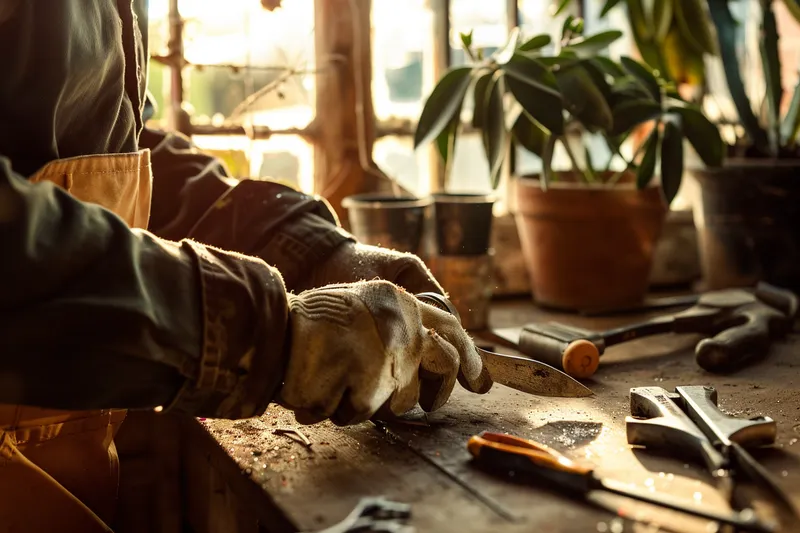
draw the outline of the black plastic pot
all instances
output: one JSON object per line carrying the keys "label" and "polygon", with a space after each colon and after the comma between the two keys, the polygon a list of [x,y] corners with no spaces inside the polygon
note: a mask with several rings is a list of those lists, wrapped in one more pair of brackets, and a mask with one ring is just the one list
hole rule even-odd
{"label": "black plastic pot", "polygon": [[362,243],[385,247],[405,252],[419,253],[423,234],[426,210],[431,203],[431,198],[398,197],[382,194],[367,193],[349,196],[343,199],[342,206],[347,209],[351,233]]}
{"label": "black plastic pot", "polygon": [[692,175],[695,181],[694,218],[697,229],[702,271],[708,290],[740,286],[749,286],[761,280],[799,292],[800,288],[800,161],[754,161],[738,160],[721,169],[693,171]]}
{"label": "black plastic pot", "polygon": [[442,193],[434,195],[434,206],[437,248],[440,255],[481,255],[487,253],[491,245],[492,211],[494,200],[491,196],[482,194],[465,194]]}

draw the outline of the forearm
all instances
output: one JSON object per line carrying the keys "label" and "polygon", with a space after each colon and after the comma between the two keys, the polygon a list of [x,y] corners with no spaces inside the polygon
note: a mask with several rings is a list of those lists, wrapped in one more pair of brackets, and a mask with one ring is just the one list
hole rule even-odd
{"label": "forearm", "polygon": [[198,416],[247,417],[264,410],[281,380],[286,322],[286,297],[279,274],[259,260],[211,249],[189,241],[177,243],[162,240],[144,231],[131,230],[109,211],[78,201],[50,184],[31,184],[11,172],[8,161],[0,157],[0,244],[3,250],[0,277],[7,281],[0,295],[0,334],[4,340],[0,362],[0,403],[18,403],[68,409],[169,407]]}
{"label": "forearm", "polygon": [[259,257],[279,269],[289,290],[308,274],[311,267],[327,258],[341,244],[354,241],[353,237],[342,230],[332,209],[320,198],[304,194],[275,182],[264,180],[247,180],[237,183],[229,177],[226,170],[219,160],[196,149],[187,138],[178,135],[145,128],[140,140],[141,147],[150,148],[154,175],[153,202],[150,230],[162,237],[175,240],[188,237],[215,246]]}

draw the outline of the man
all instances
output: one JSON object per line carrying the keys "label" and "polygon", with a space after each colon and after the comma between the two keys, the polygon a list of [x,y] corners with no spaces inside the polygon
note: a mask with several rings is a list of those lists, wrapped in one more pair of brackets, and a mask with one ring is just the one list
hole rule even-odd
{"label": "man", "polygon": [[415,300],[411,292],[440,289],[418,258],[358,244],[339,225],[325,202],[271,182],[247,180],[231,188],[220,163],[196,151],[185,137],[143,129],[147,63],[141,28],[147,29],[145,0],[0,0],[0,280],[0,336],[0,531],[110,531],[115,506],[118,462],[112,439],[127,409],[161,409],[193,416],[239,418],[258,416],[274,401],[294,411],[301,424],[330,419],[339,424],[357,423],[381,412],[401,414],[418,403],[428,411],[446,402],[456,380],[471,392],[486,392],[492,383],[469,337],[451,316]]}

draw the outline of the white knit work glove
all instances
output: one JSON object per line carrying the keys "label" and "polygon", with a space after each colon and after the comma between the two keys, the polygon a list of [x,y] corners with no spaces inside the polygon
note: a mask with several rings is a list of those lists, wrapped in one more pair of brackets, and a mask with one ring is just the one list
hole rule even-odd
{"label": "white knit work glove", "polygon": [[414,293],[429,292],[445,293],[421,259],[413,254],[400,252],[380,247],[356,243],[347,243],[340,246],[323,262],[313,269],[307,279],[303,280],[295,290],[299,291],[333,284],[350,283],[364,280],[381,279],[392,282]]}
{"label": "white knit work glove", "polygon": [[476,393],[485,393],[492,387],[492,381],[470,337],[453,316],[418,300],[411,294],[387,281],[376,280],[349,284],[328,286],[289,296],[291,339],[290,357],[284,383],[280,393],[280,403],[294,412],[299,423],[312,424],[329,418],[338,425],[354,424],[370,419],[380,408],[387,409],[394,415],[403,415],[418,403],[426,412],[438,409],[448,400],[457,378],[464,388]]}

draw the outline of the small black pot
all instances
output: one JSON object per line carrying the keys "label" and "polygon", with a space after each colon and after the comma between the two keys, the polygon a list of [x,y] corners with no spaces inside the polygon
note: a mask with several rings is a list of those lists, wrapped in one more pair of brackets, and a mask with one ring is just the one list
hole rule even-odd
{"label": "small black pot", "polygon": [[351,232],[360,242],[416,254],[419,253],[424,227],[426,209],[431,205],[431,198],[398,197],[382,194],[365,193],[350,196],[343,199],[342,206],[347,209]]}
{"label": "small black pot", "polygon": [[435,219],[437,247],[439,255],[479,255],[486,254],[490,248],[492,223],[493,218],[492,211],[494,200],[491,196],[483,194],[464,194],[442,193],[433,195]]}
{"label": "small black pot", "polygon": [[748,286],[758,281],[764,281],[798,292],[800,288],[800,161],[757,161],[738,160],[720,169],[692,171],[697,184],[694,206],[702,270],[708,289],[719,289],[738,286]]}

